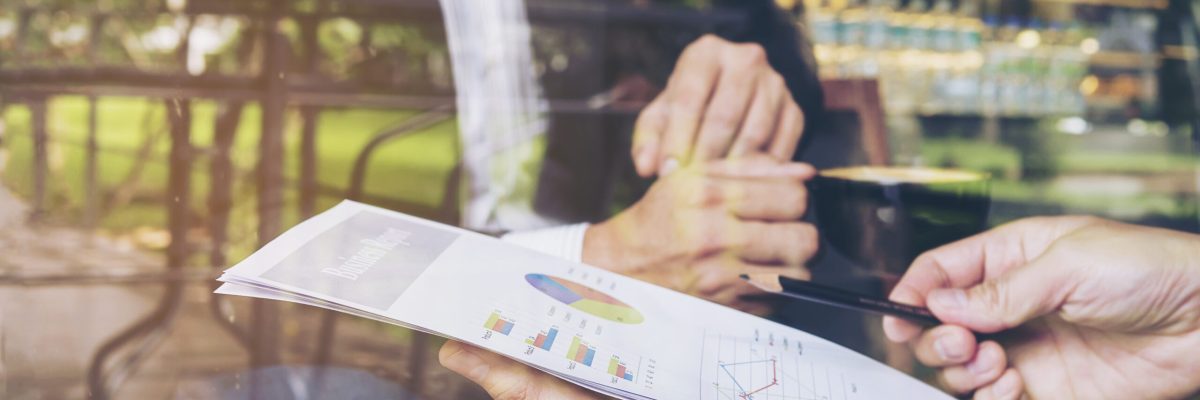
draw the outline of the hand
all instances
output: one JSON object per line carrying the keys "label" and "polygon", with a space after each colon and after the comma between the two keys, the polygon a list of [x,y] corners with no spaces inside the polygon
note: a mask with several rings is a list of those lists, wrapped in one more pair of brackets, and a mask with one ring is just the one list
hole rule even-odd
{"label": "hand", "polygon": [[695,161],[712,160],[725,157],[735,158],[755,153],[766,153],[779,161],[790,161],[804,127],[804,115],[792,97],[783,79],[768,63],[765,51],[757,44],[741,44],[730,42],[713,35],[705,35],[688,46],[681,55],[665,89],[641,112],[635,127],[632,155],[638,173],[642,176],[665,175],[678,166]]}
{"label": "hand", "polygon": [[817,251],[817,231],[812,225],[798,221],[805,211],[808,196],[803,183],[816,173],[810,165],[796,163],[781,164],[762,155],[740,160],[728,160],[684,168],[657,181],[638,203],[607,221],[591,226],[584,236],[583,262],[754,313],[769,312],[767,304],[748,295],[761,293],[740,280],[738,274],[768,272],[805,280],[810,276],[803,264]]}
{"label": "hand", "polygon": [[[917,326],[894,318],[884,318],[885,333],[893,341],[908,342],[921,362],[939,368],[939,382],[955,393],[974,393],[975,399],[1015,399],[1023,395],[1033,398],[1181,398],[1200,391],[1200,237],[1171,231],[1126,225],[1087,217],[1030,218],[930,251],[917,259],[892,293],[892,301],[928,306],[945,324],[922,332]],[[1000,341],[977,342],[971,332],[1000,333]]]}
{"label": "hand", "polygon": [[492,397],[499,400],[587,400],[605,398],[598,394],[500,355],[459,342],[450,340],[443,345],[439,353],[439,360],[442,365],[454,372],[464,376],[482,387]]}

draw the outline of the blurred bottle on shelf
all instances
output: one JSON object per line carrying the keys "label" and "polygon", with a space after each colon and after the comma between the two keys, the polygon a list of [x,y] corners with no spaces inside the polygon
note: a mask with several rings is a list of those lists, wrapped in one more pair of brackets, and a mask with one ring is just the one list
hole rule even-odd
{"label": "blurred bottle on shelf", "polygon": [[1056,73],[1060,76],[1060,90],[1055,100],[1057,105],[1056,110],[1059,114],[1081,115],[1085,112],[1086,104],[1080,85],[1088,72],[1089,56],[1083,44],[1087,37],[1082,24],[1077,21],[1071,21],[1062,33],[1060,40],[1060,50],[1056,53],[1055,66]]}
{"label": "blurred bottle on shelf", "polygon": [[838,48],[836,52],[836,62],[838,66],[840,76],[848,78],[859,78],[864,77],[863,62],[866,54],[865,49],[865,41],[867,26],[867,6],[863,0],[850,0],[846,7],[837,12],[838,36]]}
{"label": "blurred bottle on shelf", "polygon": [[913,16],[907,10],[901,9],[902,5],[901,0],[893,0],[887,3],[887,39],[885,49],[885,53],[889,54],[888,61],[894,63],[899,62],[898,56],[900,52],[907,48],[909,41],[909,32]]}
{"label": "blurred bottle on shelf", "polygon": [[905,106],[900,110],[888,110],[889,112],[912,113],[918,111],[921,105],[927,100],[929,92],[928,86],[931,49],[930,39],[934,24],[934,17],[926,12],[926,3],[922,0],[910,0],[904,11],[907,28],[907,43],[899,54],[900,73],[884,78],[897,80],[896,84],[891,86],[896,87],[898,92],[904,97],[900,102]]}
{"label": "blurred bottle on shelf", "polygon": [[1045,66],[1049,57],[1047,52],[1048,46],[1044,45],[1042,41],[1044,24],[1039,19],[1032,19],[1024,28],[1020,30],[1016,41],[1020,57],[1019,70],[1019,78],[1022,85],[1018,91],[1017,115],[1024,116],[1031,116],[1042,113],[1044,109],[1040,108],[1045,87],[1044,83],[1045,73]]}
{"label": "blurred bottle on shelf", "polygon": [[863,49],[864,53],[860,60],[860,66],[858,70],[860,76],[867,78],[875,78],[880,76],[882,63],[886,62],[884,58],[887,46],[890,16],[893,11],[892,0],[869,0],[865,12],[863,39]]}
{"label": "blurred bottle on shelf", "polygon": [[951,74],[944,92],[948,100],[949,112],[959,114],[978,114],[981,110],[980,99],[980,84],[983,61],[982,48],[983,21],[978,17],[979,6],[977,0],[963,0],[955,14],[953,30],[950,34],[953,36],[954,53],[951,62]]}
{"label": "blurred bottle on shelf", "polygon": [[916,103],[905,77],[910,74],[911,62],[905,56],[909,48],[911,31],[914,16],[905,9],[901,9],[901,0],[894,0],[888,3],[887,16],[887,39],[884,48],[881,52],[881,59],[879,84],[885,109],[890,113],[905,114],[910,113]]}
{"label": "blurred bottle on shelf", "polygon": [[1037,102],[1034,114],[1040,112],[1057,114],[1061,113],[1057,105],[1057,98],[1060,94],[1062,77],[1056,70],[1061,58],[1060,54],[1064,49],[1065,45],[1063,39],[1062,24],[1057,21],[1050,21],[1040,34],[1041,46],[1036,49],[1039,65],[1038,63],[1040,81],[1038,85]]}
{"label": "blurred bottle on shelf", "polygon": [[1011,116],[1018,115],[1021,107],[1021,100],[1025,84],[1022,74],[1022,53],[1015,42],[1020,30],[1020,22],[1018,18],[1012,16],[999,29],[998,41],[994,42],[992,48],[994,59],[997,64],[999,79],[997,104],[1000,115]]}
{"label": "blurred bottle on shelf", "polygon": [[839,77],[836,59],[838,44],[839,29],[836,12],[830,0],[805,0],[805,6],[808,20],[809,32],[813,43],[814,57],[819,65],[819,72],[822,78],[835,78]]}
{"label": "blurred bottle on shelf", "polygon": [[921,104],[920,111],[925,114],[940,114],[952,112],[954,108],[954,85],[952,81],[958,63],[959,49],[957,38],[957,18],[952,12],[952,3],[948,0],[936,0],[931,9],[929,21],[930,27],[928,31],[926,62],[926,81],[927,85],[924,91],[925,97]]}
{"label": "blurred bottle on shelf", "polygon": [[1084,102],[1078,87],[1088,69],[1088,57],[1079,50],[1084,35],[1080,25],[1075,22],[1029,20],[1025,23],[1018,17],[981,16],[982,0],[804,0],[816,54],[824,78],[878,78],[886,112],[896,115],[934,115],[1033,116],[1081,114]]}
{"label": "blurred bottle on shelf", "polygon": [[979,70],[978,109],[981,114],[987,116],[997,115],[1000,111],[998,102],[1000,89],[1003,82],[1000,66],[1001,62],[999,55],[995,48],[999,40],[1000,28],[997,17],[988,15],[982,19],[983,27],[981,35],[982,41],[980,45],[982,64]]}

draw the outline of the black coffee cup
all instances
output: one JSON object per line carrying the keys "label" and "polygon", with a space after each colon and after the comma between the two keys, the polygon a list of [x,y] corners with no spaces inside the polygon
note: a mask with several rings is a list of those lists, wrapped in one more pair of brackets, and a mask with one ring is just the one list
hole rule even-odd
{"label": "black coffee cup", "polygon": [[958,170],[903,167],[849,167],[823,170],[810,183],[818,225],[822,238],[836,250],[856,263],[868,274],[894,280],[903,274],[919,254],[931,249],[982,232],[986,227],[990,205],[990,183],[987,174]]}

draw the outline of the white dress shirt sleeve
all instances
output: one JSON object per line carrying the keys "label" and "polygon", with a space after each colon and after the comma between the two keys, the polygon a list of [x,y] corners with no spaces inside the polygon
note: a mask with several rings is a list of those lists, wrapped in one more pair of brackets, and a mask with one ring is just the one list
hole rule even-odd
{"label": "white dress shirt sleeve", "polygon": [[540,229],[511,232],[501,236],[502,240],[544,253],[575,262],[582,262],[582,253],[583,243],[586,231],[590,224],[586,223],[581,223]]}

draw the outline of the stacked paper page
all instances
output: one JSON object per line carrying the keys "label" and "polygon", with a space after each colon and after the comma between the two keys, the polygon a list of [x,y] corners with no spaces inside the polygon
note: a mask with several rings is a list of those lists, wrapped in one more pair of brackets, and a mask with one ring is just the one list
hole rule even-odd
{"label": "stacked paper page", "polygon": [[378,320],[466,342],[522,362],[601,393],[627,399],[950,399],[946,394],[871,359],[823,339],[789,327],[598,268],[559,259],[475,233],[378,208],[347,201],[295,227],[223,274],[218,292],[307,304]]}

